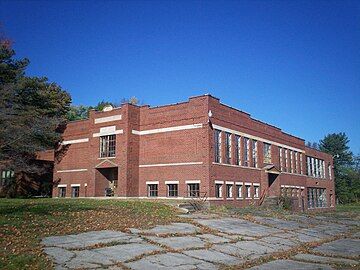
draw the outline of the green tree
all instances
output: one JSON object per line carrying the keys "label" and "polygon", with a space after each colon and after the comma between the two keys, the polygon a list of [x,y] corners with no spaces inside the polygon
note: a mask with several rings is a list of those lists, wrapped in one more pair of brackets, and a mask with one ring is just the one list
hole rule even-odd
{"label": "green tree", "polygon": [[114,106],[112,107],[117,107],[114,103],[102,100],[101,102],[97,102],[99,103],[94,107],[89,107],[89,109],[94,109],[98,111],[102,111],[104,108],[105,107],[109,105]]}
{"label": "green tree", "polygon": [[88,118],[89,112],[89,111],[91,107],[82,105],[76,106],[72,105],[69,110],[67,114],[67,118],[69,121],[82,120]]}
{"label": "green tree", "polygon": [[24,180],[26,175],[40,173],[46,168],[34,162],[37,152],[49,149],[54,149],[58,144],[61,139],[61,135],[66,124],[66,117],[71,101],[70,95],[59,86],[57,84],[48,82],[47,78],[31,77],[25,76],[25,70],[29,63],[27,59],[18,60],[14,59],[15,53],[11,46],[11,43],[4,39],[0,39],[0,148],[0,170],[10,170],[15,172],[15,179],[9,183],[7,188],[13,192],[13,195],[20,192],[25,193],[29,184]]}
{"label": "green tree", "polygon": [[89,116],[89,111],[93,109],[99,111],[103,111],[104,107],[110,105],[114,107],[119,107],[123,103],[129,103],[135,105],[139,105],[140,103],[139,99],[135,97],[131,97],[130,99],[122,98],[120,104],[118,103],[106,101],[103,100],[100,102],[95,106],[86,106],[82,105],[76,106],[74,105],[70,106],[70,108],[67,114],[67,119],[70,121],[80,120],[87,119]]}
{"label": "green tree", "polygon": [[334,161],[334,165],[335,185],[337,197],[341,202],[348,202],[356,200],[356,186],[359,180],[357,177],[359,176],[358,172],[354,167],[353,158],[353,154],[348,146],[349,140],[345,133],[333,133],[325,136],[324,139],[320,140],[319,146],[320,150],[325,152],[333,156]]}

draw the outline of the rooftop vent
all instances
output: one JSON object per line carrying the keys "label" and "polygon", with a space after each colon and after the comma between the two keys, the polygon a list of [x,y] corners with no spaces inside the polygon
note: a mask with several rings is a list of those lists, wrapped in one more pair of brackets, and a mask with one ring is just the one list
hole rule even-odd
{"label": "rooftop vent", "polygon": [[103,112],[112,111],[114,109],[112,105],[107,105],[103,108]]}

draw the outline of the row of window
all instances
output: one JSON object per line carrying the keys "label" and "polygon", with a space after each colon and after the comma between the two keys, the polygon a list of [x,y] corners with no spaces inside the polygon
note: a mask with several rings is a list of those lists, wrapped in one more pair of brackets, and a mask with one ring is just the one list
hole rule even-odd
{"label": "row of window", "polygon": [[[218,163],[232,164],[246,166],[258,167],[258,142],[255,140],[225,132],[225,157],[223,161],[222,156],[222,132],[219,130],[215,130],[214,137],[214,152],[215,162]],[[264,163],[271,163],[271,145],[264,143]],[[232,147],[232,141],[234,137],[235,143],[234,142],[235,149],[233,151]],[[232,161],[232,150],[234,153],[234,161]],[[251,147],[251,153],[250,150],[250,145]]]}
{"label": "row of window", "polygon": [[294,173],[299,174],[303,174],[303,168],[302,164],[303,160],[303,154],[299,152],[284,148],[279,147],[279,158],[280,170],[284,172]]}
{"label": "row of window", "polygon": [[[250,183],[245,185],[241,184],[236,184],[235,187],[236,197],[239,198],[259,198],[260,194],[260,186],[258,185],[253,185],[253,187]],[[223,188],[224,184],[220,183],[216,183],[215,186],[215,197],[218,198],[223,198]],[[225,196],[226,194],[226,198],[234,198],[234,194],[233,191],[234,185],[232,184],[225,184],[226,191]]]}
{"label": "row of window", "polygon": [[[73,186],[75,187],[71,187],[71,197],[79,197],[80,187],[78,186]],[[58,197],[66,197],[67,188],[65,187],[58,187]]]}
{"label": "row of window", "polygon": [[308,204],[308,208],[318,208],[327,207],[327,202],[326,189],[322,188],[308,188],[307,190]]}
{"label": "row of window", "polygon": [[[324,160],[308,156],[306,158],[307,175],[310,176],[317,178],[326,178],[325,171],[326,166]],[[331,165],[329,165],[328,168],[329,177],[330,179],[332,178],[331,169]]]}
{"label": "row of window", "polygon": [[[198,183],[190,183],[188,184],[187,185],[187,197],[199,197],[200,195],[200,184]],[[166,184],[167,190],[167,197],[178,197],[179,195],[179,189],[178,184]],[[158,197],[159,184],[147,184],[147,196],[150,197]]]}

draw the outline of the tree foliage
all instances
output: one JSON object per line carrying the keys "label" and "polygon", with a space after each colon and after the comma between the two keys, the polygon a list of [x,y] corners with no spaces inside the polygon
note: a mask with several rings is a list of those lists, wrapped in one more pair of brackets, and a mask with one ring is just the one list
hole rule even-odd
{"label": "tree foliage", "polygon": [[319,145],[320,150],[325,152],[333,156],[334,161],[334,165],[335,185],[337,197],[339,201],[345,203],[354,201],[358,201],[360,198],[360,156],[354,156],[350,149],[348,145],[349,140],[345,133],[334,133],[326,135],[320,142]]}
{"label": "tree foliage", "polygon": [[25,75],[25,70],[29,63],[28,59],[16,60],[14,57],[15,53],[9,42],[4,39],[0,41],[0,89],[1,93],[0,98],[0,170],[9,170],[17,172],[15,182],[11,184],[13,189],[17,191],[23,188],[22,186],[25,174],[32,174],[39,173],[45,169],[34,162],[36,152],[54,148],[61,139],[61,135],[67,121],[66,116],[70,107],[71,99],[70,95],[55,83],[50,83],[46,77],[29,77]]}
{"label": "tree foliage", "polygon": [[105,108],[103,107],[110,105],[114,107],[118,107],[122,105],[120,104],[127,103],[135,105],[139,105],[140,103],[139,99],[135,97],[131,97],[130,99],[122,98],[120,103],[105,101],[103,100],[96,105],[97,106],[93,106],[77,105],[79,106],[73,105],[71,106],[69,111],[67,114],[67,119],[70,121],[80,120],[87,119],[89,116],[89,111],[92,110],[101,111]]}

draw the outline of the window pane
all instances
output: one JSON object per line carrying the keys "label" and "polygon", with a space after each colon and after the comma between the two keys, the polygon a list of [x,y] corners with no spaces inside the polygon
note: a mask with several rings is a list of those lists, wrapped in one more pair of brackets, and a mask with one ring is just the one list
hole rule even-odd
{"label": "window pane", "polygon": [[171,197],[177,197],[178,195],[178,184],[168,184],[168,196]]}
{"label": "window pane", "polygon": [[214,143],[215,148],[214,146],[215,153],[215,162],[217,163],[221,163],[221,131],[219,130],[215,130],[214,134],[214,138],[215,142]]}
{"label": "window pane", "polygon": [[227,132],[225,134],[225,163],[230,164],[231,164],[231,134]]}
{"label": "window pane", "polygon": [[100,139],[100,157],[115,157],[116,149],[116,135],[109,135],[107,136],[101,136]]}
{"label": "window pane", "polygon": [[200,193],[199,188],[200,185],[197,183],[193,184],[188,184],[188,196],[191,197],[199,197]]}
{"label": "window pane", "polygon": [[156,184],[149,184],[148,187],[148,196],[151,197],[157,197],[158,195],[158,185]]}
{"label": "window pane", "polygon": [[264,143],[264,163],[271,163],[271,145],[267,143]]}

